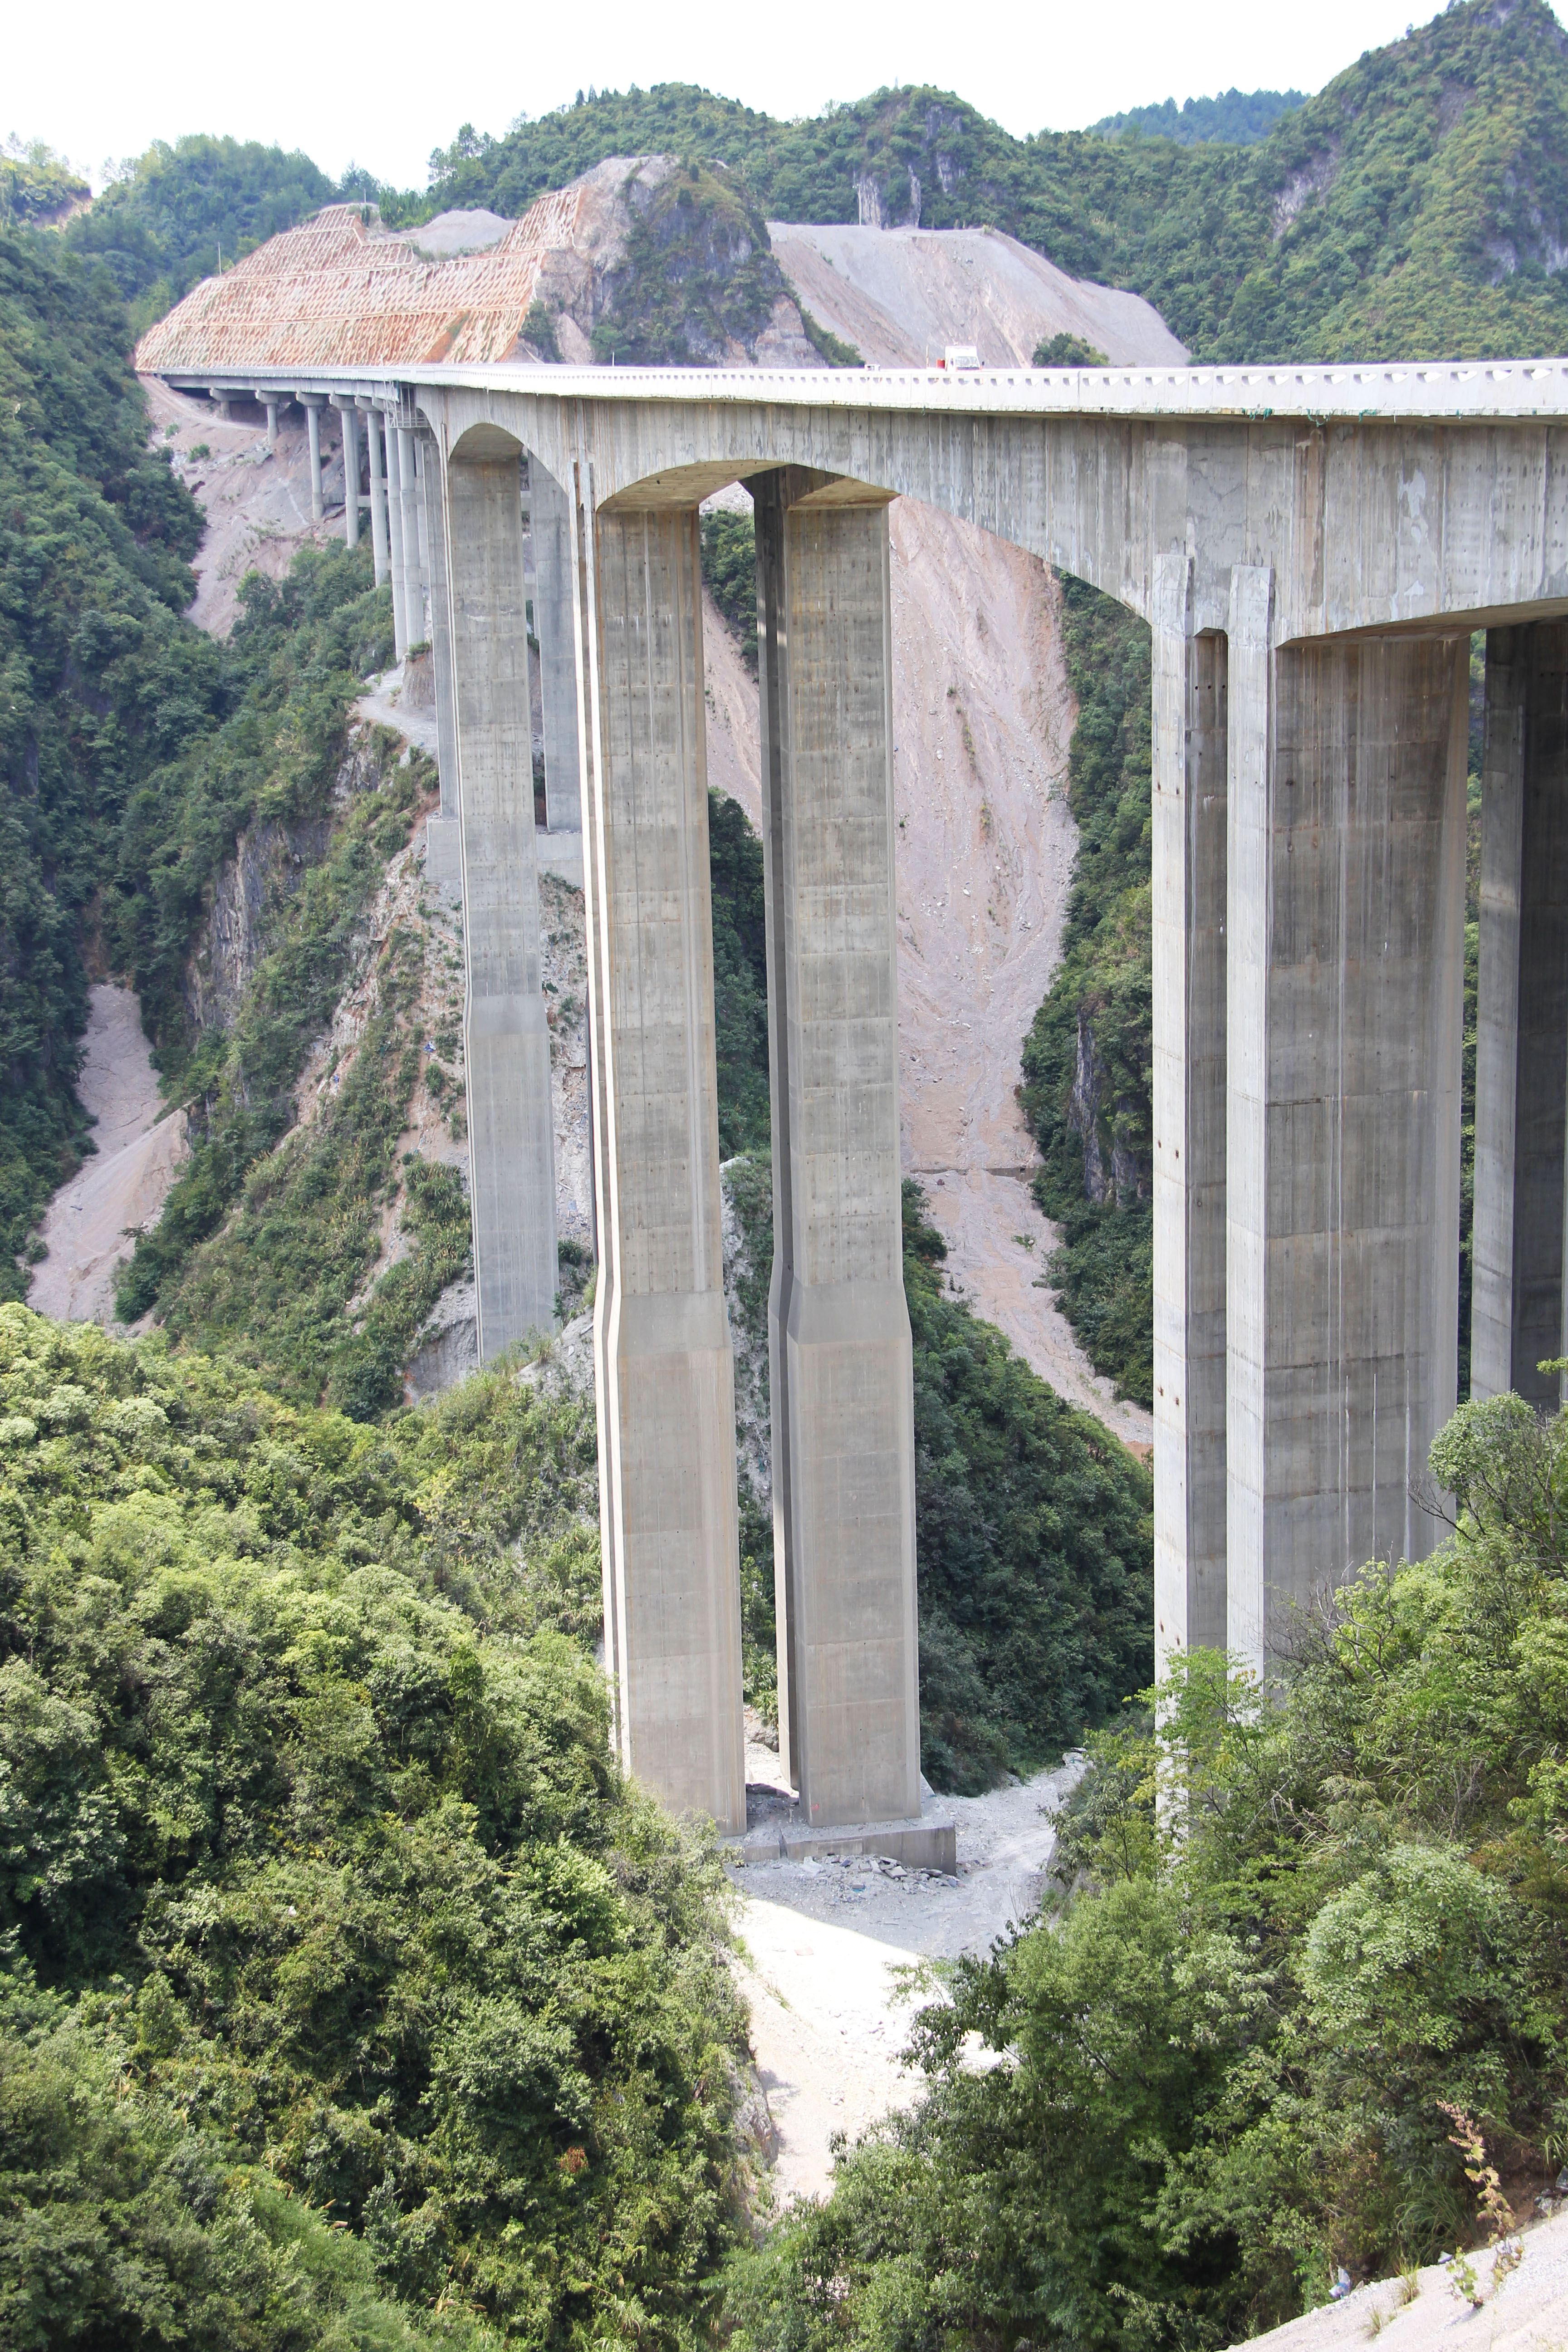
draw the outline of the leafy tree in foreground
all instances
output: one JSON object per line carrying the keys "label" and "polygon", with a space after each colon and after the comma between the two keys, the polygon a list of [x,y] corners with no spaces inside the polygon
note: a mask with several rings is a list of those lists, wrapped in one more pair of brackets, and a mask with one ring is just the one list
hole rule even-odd
{"label": "leafy tree in foreground", "polygon": [[[682,2339],[734,2225],[730,2123],[742,2018],[719,1957],[722,1879],[709,1852],[624,1784],[609,1759],[603,1676],[555,1624],[573,1622],[573,1527],[595,1554],[580,1487],[560,1473],[591,1445],[581,1411],[494,1375],[384,1432],[279,1403],[229,1370],[43,1322],[12,1305],[0,1326],[0,2241],[18,2342],[177,2341],[170,2311],[233,2312],[239,2345],[423,2341],[340,2318],[390,2294],[417,2310],[478,2315],[513,2340],[553,2346],[629,2333],[656,2345]],[[278,2186],[359,2240],[353,2257],[334,2258],[319,2226],[280,2204]]]}

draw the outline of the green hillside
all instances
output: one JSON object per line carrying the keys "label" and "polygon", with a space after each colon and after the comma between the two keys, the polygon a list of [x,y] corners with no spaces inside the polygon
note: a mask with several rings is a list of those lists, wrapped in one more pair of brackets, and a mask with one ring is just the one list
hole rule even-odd
{"label": "green hillside", "polygon": [[195,284],[315,211],[337,193],[331,182],[307,156],[259,142],[192,134],[172,142],[159,141],[127,165],[85,213],[68,224],[65,238],[74,251],[103,260],[131,308],[137,332],[159,317]]}

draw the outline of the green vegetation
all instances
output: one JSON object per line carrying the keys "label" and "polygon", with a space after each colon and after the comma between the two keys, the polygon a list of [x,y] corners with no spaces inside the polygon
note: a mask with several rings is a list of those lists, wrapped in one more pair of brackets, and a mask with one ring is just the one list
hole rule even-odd
{"label": "green vegetation", "polygon": [[[1300,1632],[1296,1657],[1272,1699],[1215,1654],[1195,1654],[1159,1703],[1090,1740],[1091,1769],[1068,1809],[1056,1867],[1073,1893],[1058,1916],[957,1969],[952,2004],[924,2011],[913,2039],[935,2082],[921,2108],[876,2129],[841,2158],[828,2204],[797,2206],[764,2246],[737,2262],[729,2314],[740,2352],[1035,2343],[1121,2351],[1232,2342],[1323,2300],[1337,2267],[1376,2278],[1482,2235],[1453,2109],[1479,2131],[1517,2210],[1556,2175],[1568,2140],[1568,1603],[1559,1500],[1568,1459],[1568,1428],[1509,1398],[1462,1409],[1432,1451],[1433,1484],[1459,1496],[1460,1522],[1438,1555],[1415,1569],[1374,1564]],[[991,2072],[970,2071],[963,2040],[973,2031],[998,2057]]]}
{"label": "green vegetation", "polygon": [[129,306],[137,333],[162,315],[199,280],[228,267],[268,238],[312,214],[337,194],[331,180],[303,153],[231,138],[193,134],[171,142],[160,141],[124,165],[88,211],[69,223],[64,234],[71,248],[105,263]]}
{"label": "green vegetation", "polygon": [[904,1191],[904,1276],[913,1336],[922,1768],[934,1786],[974,1795],[1011,1770],[1023,1775],[1055,1759],[1152,1671],[1152,1494],[1147,1471],[1091,1416],[1067,1406],[1011,1349],[1005,1338],[942,1288],[939,1269],[946,1250],[912,1182]]}
{"label": "green vegetation", "polygon": [[1080,840],[1058,971],[1025,1043],[1023,1104],[1042,1154],[1034,1189],[1042,1209],[1063,1227],[1063,1244],[1046,1269],[1089,1358],[1128,1397],[1152,1403],[1152,1029],[1150,856],[1151,663],[1149,629],[1127,610],[1079,581],[1063,578],[1065,666],[1079,712],[1069,751],[1068,796]]}
{"label": "green vegetation", "polygon": [[0,142],[0,227],[39,226],[53,225],[91,198],[89,184],[42,141],[23,142],[11,138]]}
{"label": "green vegetation", "polygon": [[721,615],[738,642],[745,665],[754,678],[758,674],[756,558],[754,521],[749,513],[720,509],[701,515],[700,531],[702,578]]}
{"label": "green vegetation", "polygon": [[771,1128],[763,873],[762,844],[738,803],[710,791],[709,817],[721,1159],[767,1149]]}
{"label": "green vegetation", "polygon": [[[419,765],[393,766],[390,738],[354,771],[348,814],[332,824],[332,799],[345,768],[349,709],[363,673],[391,653],[386,593],[374,591],[363,552],[305,551],[281,586],[253,574],[245,582],[234,649],[249,674],[244,698],[226,724],[135,800],[126,818],[127,864],[146,880],[136,891],[117,881],[107,927],[118,966],[132,976],[163,1066],[192,1107],[193,1150],[154,1232],[141,1241],[121,1287],[120,1310],[130,1319],[170,1299],[194,1247],[217,1230],[255,1164],[294,1122],[293,1086],[311,1041],[326,1025],[351,964],[356,933],[390,855],[403,846],[429,779]],[[184,995],[184,960],[217,872],[238,834],[258,825],[279,853],[268,949],[232,1025],[195,1029]]]}
{"label": "green vegetation", "polygon": [[118,840],[127,805],[193,738],[210,732],[233,700],[234,684],[225,652],[178,617],[195,591],[188,562],[199,541],[200,514],[162,453],[147,449],[144,405],[124,358],[130,331],[109,276],[72,257],[55,234],[0,229],[0,842],[5,876],[0,931],[0,1296],[21,1297],[26,1278],[15,1262],[42,1206],[87,1142],[72,1087],[87,1006],[87,960],[102,893],[123,861]]}
{"label": "green vegetation", "polygon": [[1243,92],[1234,88],[1215,97],[1189,98],[1178,108],[1173,99],[1128,110],[1101,119],[1090,128],[1100,133],[1129,133],[1168,138],[1185,145],[1214,142],[1247,145],[1266,136],[1280,117],[1305,103],[1305,93],[1299,90]]}
{"label": "green vegetation", "polygon": [[627,182],[633,216],[621,259],[605,276],[609,312],[595,326],[591,339],[596,359],[631,364],[717,365],[737,343],[749,349],[770,320],[773,304],[789,291],[769,247],[765,225],[730,174],[689,162],[676,168],[650,193],[633,173]]}
{"label": "green vegetation", "polygon": [[1080,338],[1063,332],[1037,344],[1032,355],[1031,365],[1041,368],[1104,366],[1108,364],[1107,354]]}
{"label": "green vegetation", "polygon": [[558,1627],[591,1636],[597,1610],[591,1412],[495,1373],[378,1431],[281,1403],[230,1369],[45,1323],[15,1305],[0,1309],[0,2298],[7,2341],[300,2347],[479,2341],[476,2315],[517,2342],[686,2344],[716,2260],[736,2231],[731,2131],[742,2013],[717,1955],[722,1879],[710,1853],[622,1783],[608,1758],[603,1677]]}

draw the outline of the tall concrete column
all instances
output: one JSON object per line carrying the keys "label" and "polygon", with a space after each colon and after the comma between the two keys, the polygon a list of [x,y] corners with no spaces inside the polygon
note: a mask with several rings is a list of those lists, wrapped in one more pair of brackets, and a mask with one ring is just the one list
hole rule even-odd
{"label": "tall concrete column", "polygon": [[359,477],[358,417],[357,407],[351,398],[333,398],[332,404],[339,414],[342,432],[344,488],[345,546],[354,548],[359,544]]}
{"label": "tall concrete column", "polygon": [[264,407],[267,418],[267,445],[269,452],[275,451],[277,440],[277,425],[279,404],[279,397],[269,390],[258,388],[256,396]]}
{"label": "tall concrete column", "polygon": [[323,395],[301,394],[298,395],[306,412],[309,446],[312,523],[319,528],[324,519],[321,437],[321,411],[325,404]]}
{"label": "tall concrete column", "polygon": [[439,457],[433,439],[421,450],[424,462],[422,479],[429,554],[431,639],[436,700],[440,798],[439,812],[426,822],[426,872],[430,884],[460,892],[462,879],[461,842],[458,790],[458,766],[456,738],[456,697],[453,678],[449,574],[446,552],[444,501],[440,494]]}
{"label": "tall concrete column", "polygon": [[395,652],[397,660],[402,661],[410,642],[403,527],[404,509],[401,492],[399,436],[391,417],[384,417],[387,505],[389,534],[389,559],[394,610]]}
{"label": "tall concrete column", "polygon": [[342,412],[342,422],[345,478],[345,543],[352,548],[358,547],[360,536],[360,460],[357,409],[345,405]]}
{"label": "tall concrete column", "polygon": [[389,550],[386,492],[383,468],[381,416],[374,405],[368,405],[364,411],[368,455],[369,493],[375,585],[380,586],[389,576]]}
{"label": "tall concrete column", "polygon": [[1461,638],[1334,640],[1276,646],[1271,572],[1239,568],[1233,576],[1228,659],[1226,1338],[1227,1588],[1229,1645],[1260,1667],[1290,1638],[1290,1610],[1373,1559],[1422,1558],[1432,1545],[1435,1526],[1414,1500],[1432,1439],[1454,1408],[1457,1359],[1460,1071],[1463,983],[1468,641]]}
{"label": "tall concrete column", "polygon": [[1471,1393],[1479,1399],[1513,1390],[1543,1409],[1556,1404],[1560,1382],[1537,1367],[1565,1353],[1563,1289],[1565,1128],[1568,1124],[1568,623],[1553,621],[1488,632],[1479,936],[1473,1257]]}
{"label": "tall concrete column", "polygon": [[1191,566],[1186,555],[1156,558],[1152,622],[1152,1048],[1154,1286],[1153,1318],[1156,1660],[1160,1673],[1177,1651],[1226,1642],[1226,644],[1224,636],[1192,635]]}
{"label": "tall concrete column", "polygon": [[590,491],[578,506],[584,707],[593,750],[584,760],[596,1179],[601,1255],[595,1317],[607,1638],[622,1762],[676,1808],[709,1813],[726,1831],[745,1824],[732,1352],[723,1290],[698,530],[696,509],[594,512]]}
{"label": "tall concrete column", "polygon": [[836,503],[847,487],[783,470],[755,480],[774,1202],[770,1343],[782,1748],[809,1822],[829,1824],[919,1814],[920,1780],[911,1339],[903,1286],[899,1107],[888,502]]}
{"label": "tall concrete column", "polygon": [[400,425],[396,427],[398,490],[401,509],[402,541],[405,583],[405,614],[408,643],[414,644],[426,641],[427,626],[420,552],[417,485],[414,433]]}
{"label": "tall concrete column", "polygon": [[531,509],[534,582],[534,623],[540,651],[547,821],[551,832],[576,830],[582,826],[576,667],[572,614],[574,587],[572,520],[566,493],[534,457],[531,461]]}
{"label": "tall concrete column", "polygon": [[552,1330],[558,1283],[550,1041],[541,985],[538,886],[531,790],[531,741],[523,555],[516,458],[447,465],[443,476],[458,809],[461,821],[466,968],[465,1044],[479,1355],[487,1362],[521,1339]]}

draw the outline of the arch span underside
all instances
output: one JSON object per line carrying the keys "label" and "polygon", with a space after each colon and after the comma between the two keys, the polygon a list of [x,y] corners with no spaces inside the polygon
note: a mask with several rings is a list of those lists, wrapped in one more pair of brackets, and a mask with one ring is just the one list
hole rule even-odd
{"label": "arch span underside", "polygon": [[[572,640],[585,849],[601,1270],[597,1332],[606,1611],[625,1759],[672,1799],[740,1825],[738,1593],[718,1191],[696,506],[736,480],[757,499],[776,1227],[772,1323],[782,1678],[804,1804],[817,1822],[870,1819],[907,1801],[919,1762],[906,1331],[896,1309],[897,1128],[885,507],[894,495],[923,499],[1086,579],[1146,616],[1153,634],[1152,860],[1156,1615],[1159,1650],[1220,1642],[1264,1667],[1299,1605],[1372,1557],[1426,1549],[1431,1523],[1412,1507],[1429,1444],[1456,1402],[1468,632],[1489,628],[1476,1253],[1477,1391],[1515,1381],[1544,1329],[1563,1335],[1563,1131],[1568,1087],[1568,474],[1555,422],[935,415],[773,403],[553,398],[541,391],[417,387],[453,529],[470,491],[515,507],[518,458],[562,488],[564,605],[539,625]],[[505,660],[506,596],[450,612],[475,680]]]}

